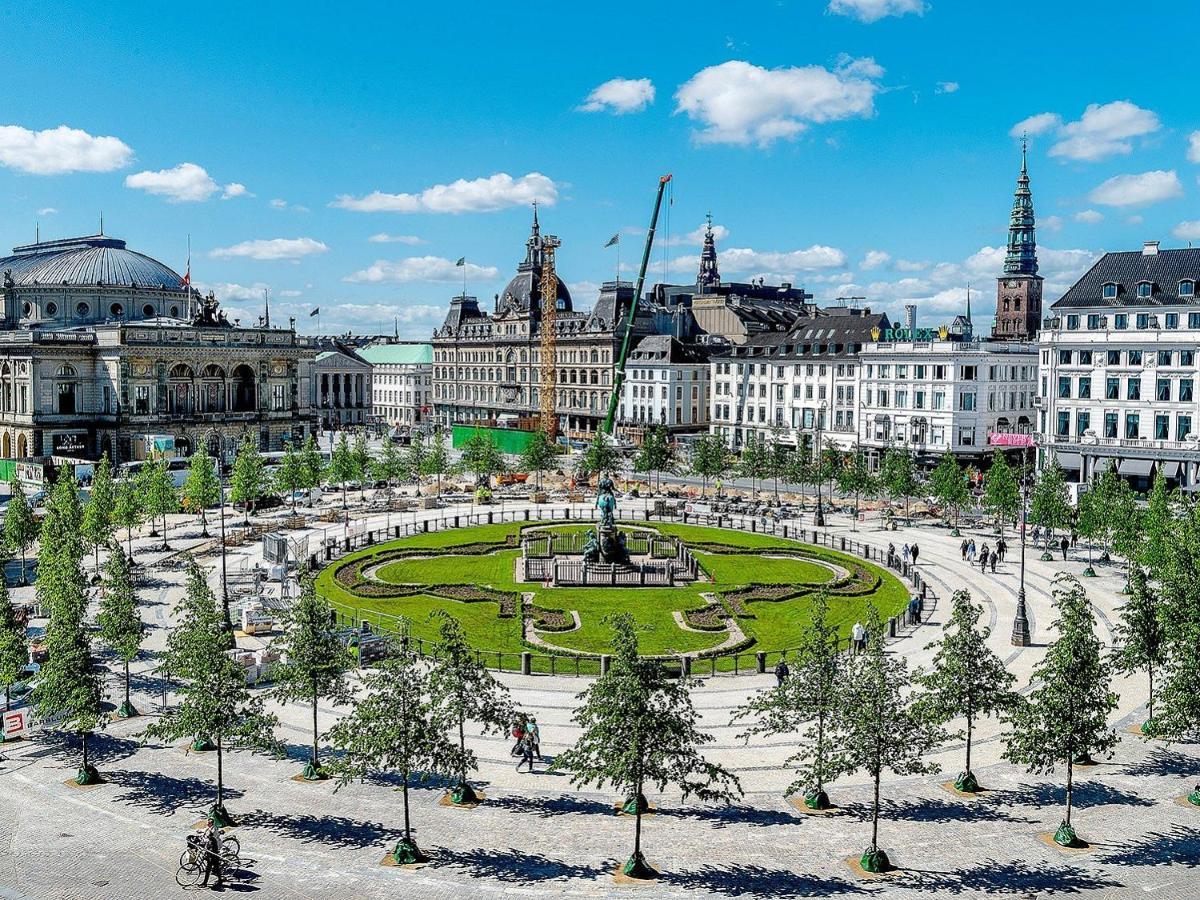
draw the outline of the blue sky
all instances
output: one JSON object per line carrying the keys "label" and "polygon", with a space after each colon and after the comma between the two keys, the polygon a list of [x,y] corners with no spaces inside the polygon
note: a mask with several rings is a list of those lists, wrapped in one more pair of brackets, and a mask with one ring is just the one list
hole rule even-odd
{"label": "blue sky", "polygon": [[1196,33],[1200,12],[1194,4],[1060,3],[1033,5],[900,0],[573,5],[417,4],[258,4],[46,4],[1,12],[6,90],[0,126],[0,247],[30,242],[39,221],[43,238],[94,232],[103,209],[107,232],[182,270],[191,234],[193,277],[245,318],[258,314],[263,286],[273,293],[273,318],[296,314],[302,329],[316,328],[306,312],[320,305],[323,330],[390,331],[397,315],[403,336],[426,338],[462,282],[453,260],[467,256],[470,292],[487,299],[502,287],[523,253],[532,197],[541,197],[543,227],[563,239],[558,268],[584,306],[617,263],[605,240],[622,230],[622,267],[635,261],[659,174],[675,173],[667,246],[656,249],[652,278],[686,280],[693,274],[697,231],[712,210],[725,278],[786,278],[805,285],[824,303],[853,292],[892,312],[915,300],[926,324],[950,318],[972,282],[974,310],[990,314],[1019,157],[1018,122],[1031,132],[1030,164],[1047,296],[1055,299],[1100,251],[1200,241],[1200,114],[1191,55],[1171,37]]}

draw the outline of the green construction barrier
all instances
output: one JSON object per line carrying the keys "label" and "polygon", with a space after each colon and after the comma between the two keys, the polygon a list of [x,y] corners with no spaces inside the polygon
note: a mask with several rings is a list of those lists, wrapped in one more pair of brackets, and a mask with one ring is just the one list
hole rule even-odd
{"label": "green construction barrier", "polygon": [[495,428],[471,425],[453,425],[452,430],[452,448],[457,449],[462,447],[473,437],[477,434],[484,434],[489,435],[499,450],[505,454],[518,455],[524,451],[533,438],[534,432],[503,428]]}

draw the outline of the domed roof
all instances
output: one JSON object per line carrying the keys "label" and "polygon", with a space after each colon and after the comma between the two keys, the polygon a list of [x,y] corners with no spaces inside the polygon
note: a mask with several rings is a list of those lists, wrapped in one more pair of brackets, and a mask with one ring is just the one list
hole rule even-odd
{"label": "domed roof", "polygon": [[[521,270],[513,277],[500,294],[497,303],[497,311],[502,312],[510,308],[522,311],[533,309],[540,312],[541,306],[541,273],[540,268]],[[572,308],[569,290],[561,278],[556,275],[558,310],[571,312]]]}
{"label": "domed roof", "polygon": [[17,285],[117,286],[175,290],[183,290],[182,277],[166,265],[143,254],[126,249],[125,241],[102,235],[43,242],[15,247],[11,256],[0,258],[0,273],[8,272]]}

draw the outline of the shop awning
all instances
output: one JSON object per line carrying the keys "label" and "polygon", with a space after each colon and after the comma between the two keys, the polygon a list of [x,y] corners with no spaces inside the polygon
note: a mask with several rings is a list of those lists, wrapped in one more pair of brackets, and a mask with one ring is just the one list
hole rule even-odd
{"label": "shop awning", "polygon": [[1068,470],[1081,470],[1082,466],[1081,454],[1074,452],[1055,452],[1055,457],[1062,468]]}
{"label": "shop awning", "polygon": [[1153,460],[1145,459],[1122,459],[1119,466],[1119,471],[1121,475],[1138,477],[1148,477],[1151,473],[1153,465]]}
{"label": "shop awning", "polygon": [[1178,478],[1181,466],[1180,462],[1176,461],[1166,461],[1160,465],[1160,471],[1165,478]]}

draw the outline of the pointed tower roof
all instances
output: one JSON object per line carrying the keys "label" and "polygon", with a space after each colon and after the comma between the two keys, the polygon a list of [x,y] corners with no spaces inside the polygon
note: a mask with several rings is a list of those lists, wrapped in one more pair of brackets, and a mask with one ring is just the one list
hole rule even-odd
{"label": "pointed tower roof", "polygon": [[1038,268],[1036,253],[1035,224],[1034,210],[1027,166],[1027,140],[1023,135],[1021,169],[1017,182],[1010,219],[1009,233],[1003,273],[1007,275],[1036,275]]}
{"label": "pointed tower roof", "polygon": [[697,292],[703,295],[710,289],[719,285],[721,280],[717,260],[711,212],[707,215],[706,230],[704,237],[697,280]]}

